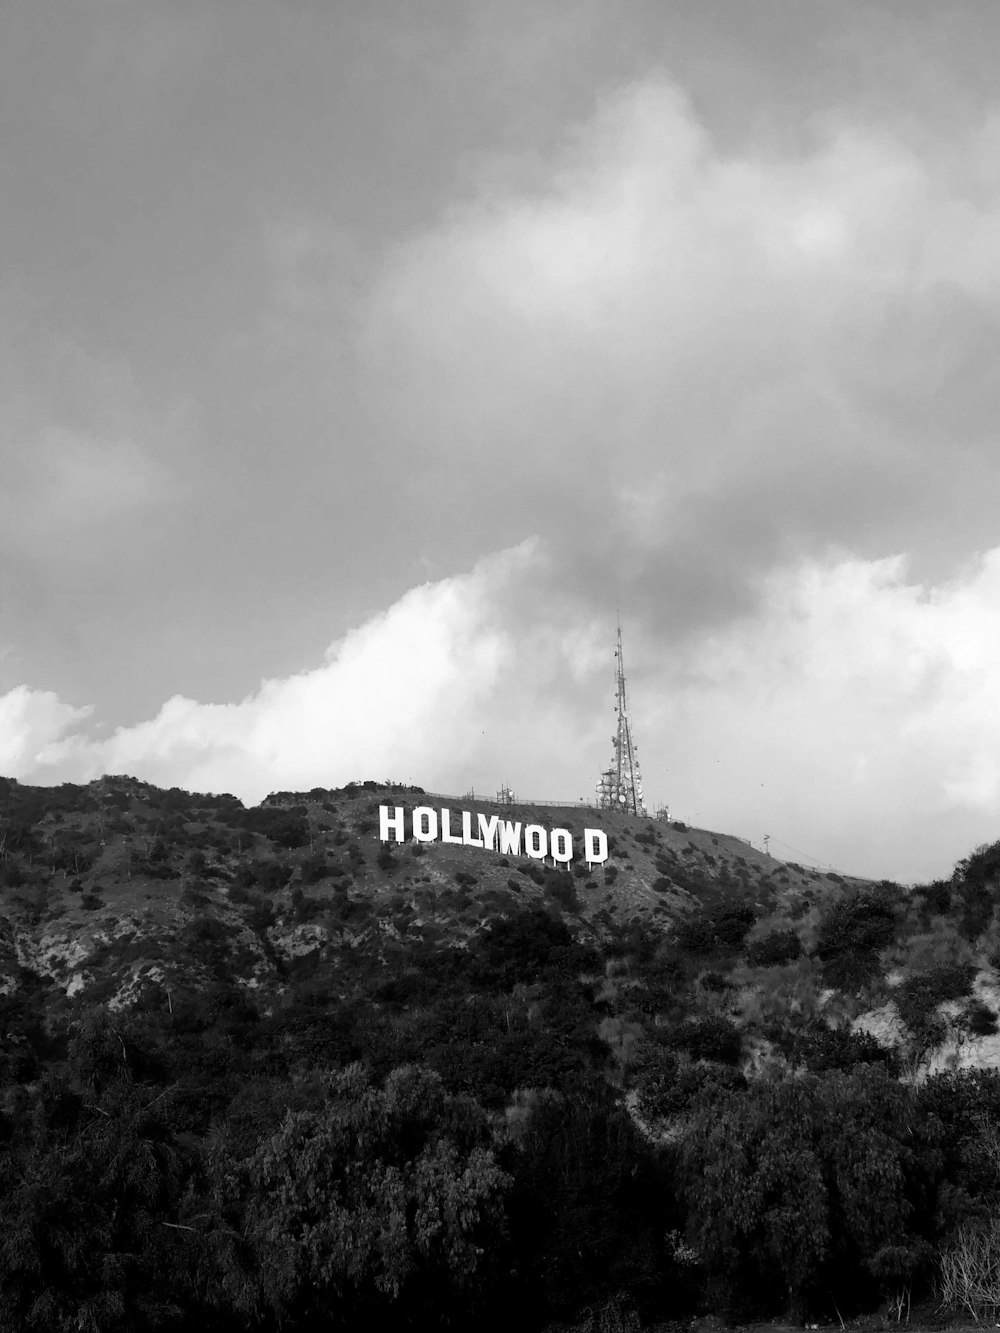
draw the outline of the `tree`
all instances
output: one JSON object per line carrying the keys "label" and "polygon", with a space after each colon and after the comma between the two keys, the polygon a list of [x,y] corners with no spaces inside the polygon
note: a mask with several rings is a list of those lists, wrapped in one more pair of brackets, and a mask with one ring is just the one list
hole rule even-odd
{"label": "tree", "polygon": [[395,1069],[378,1088],[358,1064],[330,1076],[326,1099],[321,1108],[288,1113],[280,1129],[220,1179],[222,1193],[240,1190],[245,1201],[243,1225],[250,1252],[241,1256],[233,1248],[226,1284],[238,1305],[249,1281],[257,1283],[252,1302],[278,1316],[384,1319],[390,1308],[397,1314],[407,1296],[427,1314],[428,1299],[445,1300],[473,1288],[489,1246],[494,1249],[503,1227],[503,1194],[510,1181],[497,1162],[486,1115],[469,1099],[448,1097],[437,1073],[413,1064]]}
{"label": "tree", "polygon": [[688,1202],[690,1239],[704,1260],[719,1294],[750,1278],[760,1292],[778,1281],[786,1293],[790,1318],[800,1323],[820,1287],[841,1293],[872,1294],[880,1281],[908,1281],[926,1256],[935,1182],[941,1159],[936,1146],[936,1123],[919,1118],[912,1092],[893,1081],[881,1066],[862,1066],[854,1071],[792,1077],[776,1083],[760,1082],[695,1115],[681,1152],[682,1183]]}
{"label": "tree", "polygon": [[[134,1329],[157,1329],[180,1315],[176,1274],[184,1265],[183,1255],[174,1254],[189,1228],[174,1222],[190,1163],[169,1126],[165,1102],[119,1072],[106,1081],[100,1094],[81,1094],[60,1078],[44,1080],[34,1118],[0,1160],[0,1319],[4,1328],[44,1330],[48,1333],[120,1333]],[[101,1072],[90,1087],[105,1081]]]}

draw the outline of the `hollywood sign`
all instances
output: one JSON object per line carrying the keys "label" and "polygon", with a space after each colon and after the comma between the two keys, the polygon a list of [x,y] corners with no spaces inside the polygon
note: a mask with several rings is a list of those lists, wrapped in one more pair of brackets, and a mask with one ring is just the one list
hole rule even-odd
{"label": "hollywood sign", "polygon": [[[563,828],[547,829],[540,825],[503,820],[497,815],[476,814],[476,829],[473,833],[473,812],[456,811],[462,832],[452,832],[452,812],[447,808],[436,809],[425,806],[413,808],[408,821],[403,807],[379,805],[380,841],[406,841],[408,823],[410,836],[417,842],[440,842],[492,850],[507,855],[526,855],[539,861],[549,857],[558,865],[569,865],[574,857],[574,841],[569,831]],[[583,857],[589,868],[608,859],[607,835],[600,829],[586,828],[583,833]]]}

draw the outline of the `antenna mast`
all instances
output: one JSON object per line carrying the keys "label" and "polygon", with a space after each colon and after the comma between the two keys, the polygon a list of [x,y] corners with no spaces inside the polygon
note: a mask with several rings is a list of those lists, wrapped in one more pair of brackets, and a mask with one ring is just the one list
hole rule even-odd
{"label": "antenna mast", "polygon": [[637,815],[646,815],[636,747],[628,712],[623,657],[621,625],[619,616],[617,633],[616,660],[616,698],[617,734],[612,739],[614,755],[611,765],[602,775],[597,787],[597,807],[617,810]]}

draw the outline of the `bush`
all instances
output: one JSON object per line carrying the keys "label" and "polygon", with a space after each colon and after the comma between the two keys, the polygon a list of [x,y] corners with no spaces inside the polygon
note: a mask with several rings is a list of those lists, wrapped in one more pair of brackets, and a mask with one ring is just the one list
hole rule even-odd
{"label": "bush", "polygon": [[689,1019],[674,1030],[669,1039],[672,1046],[687,1050],[693,1059],[711,1061],[722,1064],[734,1065],[739,1061],[741,1050],[740,1032],[730,1019],[720,1016],[711,1015],[701,1018]]}
{"label": "bush", "polygon": [[968,1004],[963,1012],[962,1019],[967,1031],[976,1036],[994,1035],[998,1030],[997,1017],[996,1012],[981,1000],[973,999]]}
{"label": "bush", "polygon": [[899,1058],[894,1049],[882,1046],[870,1033],[852,1031],[848,1025],[831,1029],[819,1026],[803,1035],[792,1045],[791,1056],[793,1060],[803,1062],[812,1073],[823,1073],[833,1070],[847,1070],[859,1064],[882,1064],[895,1076],[899,1071]]}
{"label": "bush", "polygon": [[896,932],[895,908],[890,893],[876,890],[853,893],[834,904],[821,921],[816,952],[823,965],[824,978],[827,984],[843,990],[855,990],[874,978],[879,972],[879,951],[892,942]]}
{"label": "bush", "polygon": [[290,877],[290,871],[288,867],[276,861],[258,861],[252,867],[253,881],[266,891],[275,892],[284,887]]}
{"label": "bush", "polygon": [[681,924],[677,932],[678,944],[686,951],[697,954],[704,954],[716,951],[734,952],[740,948],[755,919],[753,909],[748,903],[723,900],[714,907],[703,911]]}
{"label": "bush", "polygon": [[708,1104],[747,1085],[743,1077],[734,1067],[708,1063],[680,1062],[673,1052],[659,1048],[645,1060],[636,1085],[640,1111],[645,1117],[666,1118],[684,1114],[697,1104]]}
{"label": "bush", "polygon": [[577,914],[582,906],[576,892],[572,877],[564,874],[556,874],[547,880],[545,887],[545,898],[567,911]]}
{"label": "bush", "polygon": [[940,1004],[965,997],[969,992],[976,970],[972,964],[947,964],[908,978],[901,983],[894,996],[900,1017],[916,1038],[935,1039],[939,1033],[939,1027],[934,1021],[936,1009]]}
{"label": "bush", "polygon": [[300,866],[301,881],[305,884],[317,883],[327,876],[328,870],[325,855],[320,851],[303,859]]}
{"label": "bush", "polygon": [[801,955],[801,942],[797,932],[790,930],[772,932],[750,943],[746,951],[746,960],[749,966],[773,966],[792,961]]}
{"label": "bush", "polygon": [[952,904],[952,897],[951,886],[947,881],[937,880],[927,885],[920,886],[914,890],[913,898],[928,915],[943,915],[949,912]]}
{"label": "bush", "polygon": [[719,971],[707,971],[699,979],[701,985],[704,989],[715,992],[721,992],[730,989],[731,984]]}

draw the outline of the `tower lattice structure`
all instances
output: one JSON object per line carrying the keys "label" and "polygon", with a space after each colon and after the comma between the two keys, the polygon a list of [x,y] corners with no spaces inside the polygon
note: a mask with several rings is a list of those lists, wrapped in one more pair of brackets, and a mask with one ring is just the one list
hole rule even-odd
{"label": "tower lattice structure", "polygon": [[638,757],[628,710],[623,656],[621,626],[619,621],[617,633],[616,660],[616,699],[617,733],[612,739],[614,756],[610,767],[603,772],[597,786],[597,803],[600,808],[614,809],[637,815],[646,815]]}

